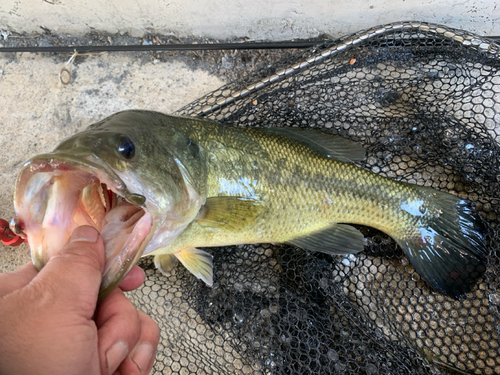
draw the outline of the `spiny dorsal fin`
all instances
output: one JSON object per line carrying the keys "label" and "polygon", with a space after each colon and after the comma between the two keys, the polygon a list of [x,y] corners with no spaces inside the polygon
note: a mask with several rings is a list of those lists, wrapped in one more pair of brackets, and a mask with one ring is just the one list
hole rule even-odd
{"label": "spiny dorsal fin", "polygon": [[284,127],[286,128],[262,128],[266,131],[280,135],[299,142],[308,146],[326,157],[344,162],[351,162],[362,161],[365,157],[365,148],[360,144],[340,136],[332,135],[312,129],[307,129]]}
{"label": "spiny dorsal fin", "polygon": [[237,231],[255,224],[257,218],[265,209],[258,200],[250,198],[231,196],[222,196],[220,197],[208,197],[204,206],[203,206],[197,219],[196,220],[199,225],[205,227],[216,227],[231,231]]}
{"label": "spiny dorsal fin", "polygon": [[340,224],[333,224],[318,231],[300,237],[294,238],[288,241],[287,242],[301,248],[316,252],[320,252],[332,255],[350,254],[359,252],[364,249],[365,240],[363,235],[356,229],[350,225]]}
{"label": "spiny dorsal fin", "polygon": [[177,258],[189,271],[199,279],[203,280],[207,285],[212,286],[213,284],[213,256],[210,254],[202,250],[194,248],[187,248],[173,254],[177,257]]}

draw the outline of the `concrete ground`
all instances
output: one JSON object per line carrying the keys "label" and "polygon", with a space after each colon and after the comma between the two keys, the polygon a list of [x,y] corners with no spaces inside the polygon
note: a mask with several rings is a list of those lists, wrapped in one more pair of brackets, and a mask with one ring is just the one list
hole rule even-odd
{"label": "concrete ground", "polygon": [[349,34],[366,28],[401,20],[423,20],[435,23],[441,23],[456,28],[462,28],[481,35],[499,35],[500,29],[498,0],[476,0],[464,1],[442,0],[411,0],[403,1],[381,0],[356,0],[344,1],[318,0],[312,1],[298,0],[276,1],[257,0],[251,1],[232,1],[214,0],[207,2],[192,0],[109,0],[105,1],[93,0],[80,1],[74,0],[1,0],[0,5],[0,28],[31,33],[40,32],[40,26],[58,33],[84,34],[91,28],[112,33],[125,32],[138,36],[151,31],[172,35],[231,39],[245,37],[257,40],[287,40],[295,38],[313,38],[325,33]]}

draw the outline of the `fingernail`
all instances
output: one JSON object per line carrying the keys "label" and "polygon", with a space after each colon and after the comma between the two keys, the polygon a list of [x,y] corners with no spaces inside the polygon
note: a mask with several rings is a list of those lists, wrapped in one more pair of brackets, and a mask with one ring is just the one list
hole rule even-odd
{"label": "fingernail", "polygon": [[80,226],[75,229],[72,234],[70,241],[71,242],[81,241],[86,242],[95,243],[97,240],[99,233],[96,229],[90,226]]}
{"label": "fingernail", "polygon": [[131,355],[131,358],[136,364],[139,368],[143,375],[153,355],[153,347],[148,343],[142,343],[134,349]]}
{"label": "fingernail", "polygon": [[108,349],[106,353],[106,358],[107,362],[108,372],[110,375],[115,373],[115,372],[118,367],[128,354],[128,346],[125,342],[120,340]]}

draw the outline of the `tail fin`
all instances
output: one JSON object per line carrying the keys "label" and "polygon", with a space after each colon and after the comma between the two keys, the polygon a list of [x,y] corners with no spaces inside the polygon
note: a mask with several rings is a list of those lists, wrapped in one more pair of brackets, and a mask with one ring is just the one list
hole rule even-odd
{"label": "tail fin", "polygon": [[419,226],[409,238],[395,239],[402,248],[411,263],[424,280],[434,289],[456,298],[463,296],[484,273],[487,253],[485,241],[486,229],[480,218],[474,211],[470,201],[450,194],[423,187],[419,187],[426,196],[426,211],[419,217]]}

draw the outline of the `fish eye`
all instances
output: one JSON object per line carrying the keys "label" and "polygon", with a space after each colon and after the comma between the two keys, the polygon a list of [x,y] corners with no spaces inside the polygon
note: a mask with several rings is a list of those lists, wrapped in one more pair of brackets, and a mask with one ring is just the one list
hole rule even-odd
{"label": "fish eye", "polygon": [[117,151],[126,159],[130,159],[134,156],[135,152],[135,147],[133,142],[126,136],[121,136],[118,141],[118,147]]}

